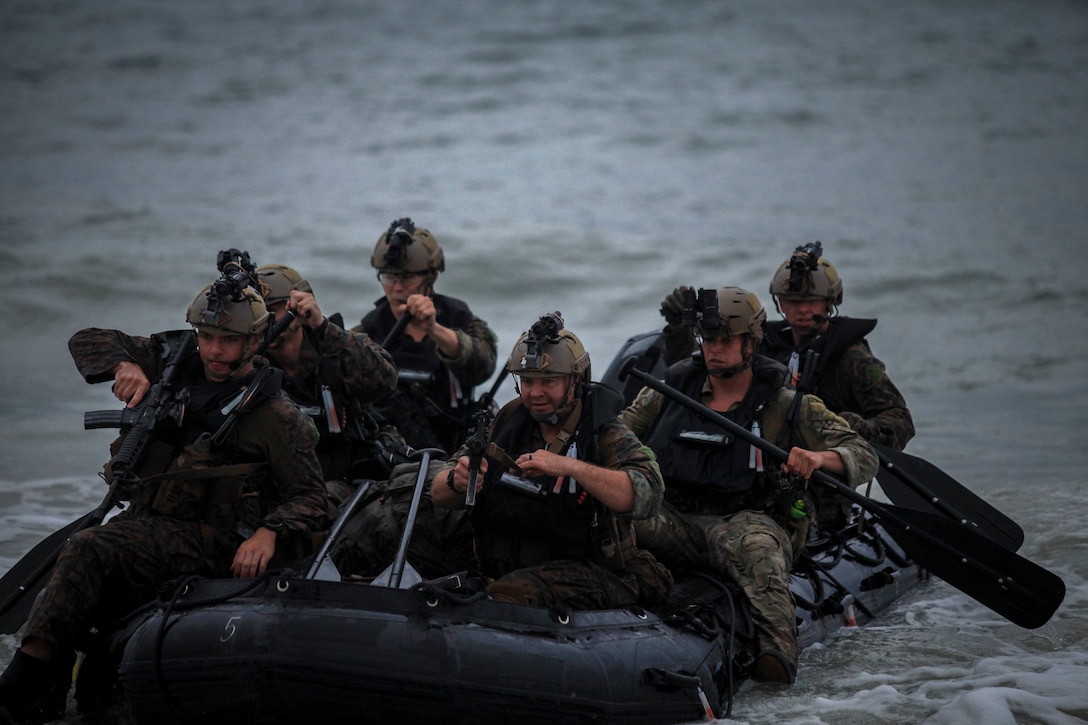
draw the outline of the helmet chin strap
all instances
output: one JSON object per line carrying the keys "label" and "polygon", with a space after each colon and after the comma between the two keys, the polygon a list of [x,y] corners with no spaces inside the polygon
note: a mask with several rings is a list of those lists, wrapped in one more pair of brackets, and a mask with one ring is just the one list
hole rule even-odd
{"label": "helmet chin strap", "polygon": [[713,377],[724,379],[730,378],[738,374],[751,367],[754,358],[755,344],[748,345],[748,341],[752,339],[749,335],[743,347],[742,361],[735,365],[723,368],[713,368],[707,367],[707,374]]}
{"label": "helmet chin strap", "polygon": [[536,414],[531,414],[534,420],[554,426],[567,417],[574,409],[576,402],[576,391],[581,382],[579,376],[573,375],[571,381],[564,395],[564,399],[554,412],[547,416],[539,416]]}
{"label": "helmet chin strap", "polygon": [[254,341],[253,345],[243,354],[243,357],[228,364],[231,371],[231,377],[234,378],[238,370],[253,360],[257,355],[259,351],[259,342]]}

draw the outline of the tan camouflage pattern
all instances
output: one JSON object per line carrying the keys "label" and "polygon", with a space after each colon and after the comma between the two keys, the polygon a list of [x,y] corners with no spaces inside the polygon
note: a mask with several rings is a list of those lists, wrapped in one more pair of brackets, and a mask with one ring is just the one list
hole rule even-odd
{"label": "tan camouflage pattern", "polygon": [[[865,439],[902,451],[915,434],[912,416],[901,393],[888,376],[884,363],[874,356],[867,341],[862,339],[850,345],[825,366],[815,384],[815,392],[831,410],[841,416]],[[662,331],[664,346],[662,358],[669,366],[690,357],[696,345],[691,329],[670,322]],[[794,350],[788,333],[780,333],[776,324],[767,326],[767,337],[757,352],[769,355],[770,348]],[[779,359],[784,364],[788,361]]]}
{"label": "tan camouflage pattern", "polygon": [[[777,520],[763,511],[707,511],[705,498],[698,508],[688,507],[682,492],[669,491],[659,513],[650,520],[634,522],[638,541],[674,571],[705,565],[728,574],[746,592],[762,649],[779,649],[795,666],[797,658],[795,609],[789,587],[789,573],[795,554],[790,532],[797,527],[784,509],[767,508],[779,512]],[[813,396],[804,396],[794,426],[784,426],[795,392],[782,386],[764,409],[762,420],[762,436],[786,452],[795,445],[811,450],[835,450],[843,460],[847,484],[855,488],[874,477],[878,464],[875,452],[848,424]],[[637,435],[645,435],[667,398],[660,392],[645,387],[620,417]],[[700,403],[710,403],[710,387],[708,382],[703,385]],[[766,476],[767,485],[776,485],[779,476]],[[767,490],[767,501],[775,500],[777,491]],[[765,453],[764,466],[774,465]]]}
{"label": "tan camouflage pattern", "polygon": [[742,588],[750,604],[750,611],[761,649],[774,649],[783,653],[794,665],[798,657],[795,607],[789,587],[789,572],[793,565],[794,549],[788,534],[774,519],[762,512],[742,511],[727,517],[699,514],[684,514],[667,501],[657,516],[648,521],[635,522],[636,534],[641,545],[655,553],[666,566],[675,572],[706,566],[725,573]]}

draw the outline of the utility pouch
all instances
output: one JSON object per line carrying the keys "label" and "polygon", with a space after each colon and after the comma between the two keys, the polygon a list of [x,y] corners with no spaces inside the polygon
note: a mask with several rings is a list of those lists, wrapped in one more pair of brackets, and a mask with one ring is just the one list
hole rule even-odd
{"label": "utility pouch", "polygon": [[[116,498],[122,501],[132,501],[139,497],[141,486],[139,482],[139,478],[162,473],[169,469],[176,455],[176,447],[161,440],[153,439],[148,443],[138,471],[131,472],[137,477],[132,480],[124,482],[117,487]],[[110,445],[110,459],[103,465],[103,475],[106,482],[112,481],[115,473],[113,469],[117,454],[120,452],[126,434],[121,434]]]}

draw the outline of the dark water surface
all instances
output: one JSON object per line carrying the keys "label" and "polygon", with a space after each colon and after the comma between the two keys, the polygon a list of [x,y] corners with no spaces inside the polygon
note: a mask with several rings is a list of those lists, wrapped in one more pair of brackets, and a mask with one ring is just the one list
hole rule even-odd
{"label": "dark water surface", "polygon": [[[908,451],[932,461],[1019,521],[1028,536],[1021,553],[1063,576],[1070,592],[1052,622],[1037,631],[1020,630],[940,582],[911,597],[877,625],[845,633],[804,654],[798,685],[784,693],[754,686],[740,699],[734,718],[746,723],[1074,723],[1088,719],[1088,540],[1080,516],[1088,457],[1088,326],[1081,311],[1088,300],[1088,92],[1088,7],[1082,2],[656,2],[640,0],[587,2],[187,2],[9,0],[0,4],[0,297],[5,312],[0,359],[0,569],[6,569],[42,537],[93,507],[104,493],[97,477],[112,433],[81,430],[82,411],[117,406],[106,386],[84,385],[65,348],[72,331],[94,324],[140,334],[183,326],[185,306],[212,276],[219,249],[246,248],[258,263],[289,263],[308,277],[325,308],[358,319],[381,293],[368,262],[372,244],[394,218],[407,215],[434,231],[449,260],[438,290],[464,298],[497,330],[504,353],[536,316],[558,308],[602,369],[627,336],[661,325],[657,304],[676,284],[747,286],[764,296],[773,270],[797,245],[819,239],[846,282],[842,313],[881,320],[869,340],[912,406],[919,432]],[[0,659],[6,662],[16,640],[2,637]]]}

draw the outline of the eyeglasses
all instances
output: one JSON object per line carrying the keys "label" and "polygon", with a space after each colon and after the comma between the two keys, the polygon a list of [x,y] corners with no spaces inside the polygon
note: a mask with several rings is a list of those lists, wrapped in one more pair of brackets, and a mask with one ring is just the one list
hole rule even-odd
{"label": "eyeglasses", "polygon": [[408,272],[394,273],[384,272],[377,275],[383,285],[392,285],[398,282],[405,286],[415,278],[427,276],[430,272]]}

